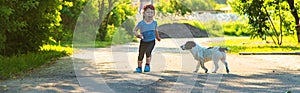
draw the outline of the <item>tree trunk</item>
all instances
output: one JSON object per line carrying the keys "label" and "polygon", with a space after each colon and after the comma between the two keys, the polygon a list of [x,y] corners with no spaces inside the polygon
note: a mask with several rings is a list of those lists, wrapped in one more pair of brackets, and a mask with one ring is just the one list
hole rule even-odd
{"label": "tree trunk", "polygon": [[101,4],[100,1],[101,0],[98,0],[98,6],[99,10],[98,8],[98,14],[99,18],[98,23],[99,28],[98,31],[100,39],[100,41],[104,41],[105,37],[104,34],[105,36],[104,32],[105,33],[103,29],[102,23],[103,19],[104,7],[104,0],[102,0]]}
{"label": "tree trunk", "polygon": [[104,0],[102,0],[102,3],[100,3],[100,0],[98,0],[98,6],[99,10],[98,11],[99,19],[98,23],[99,21],[98,25],[100,26],[103,20],[104,6]]}
{"label": "tree trunk", "polygon": [[298,43],[300,43],[300,26],[299,23],[296,27],[297,35],[298,39]]}
{"label": "tree trunk", "polygon": [[[110,15],[114,2],[117,2],[117,0],[112,1],[114,0],[108,0],[109,5],[108,6],[108,13],[106,15],[104,21],[101,16],[101,20],[99,26],[98,33],[99,31],[100,41],[105,41],[105,37],[107,33],[107,30],[106,32],[108,24],[110,16]],[[102,8],[101,7],[102,12],[103,12],[104,6],[104,0],[102,0],[102,4],[101,6]],[[101,14],[103,17],[103,13]],[[100,11],[99,12],[100,14]]]}
{"label": "tree trunk", "polygon": [[297,11],[297,10],[294,5],[294,0],[287,0],[288,3],[290,7],[291,12],[294,17],[296,26],[297,35],[298,39],[298,43],[300,43],[300,30],[299,17]]}

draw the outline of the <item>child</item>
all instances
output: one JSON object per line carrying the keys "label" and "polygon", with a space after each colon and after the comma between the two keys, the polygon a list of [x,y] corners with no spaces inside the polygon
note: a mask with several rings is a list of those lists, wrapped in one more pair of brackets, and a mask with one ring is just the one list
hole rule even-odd
{"label": "child", "polygon": [[[138,23],[134,30],[135,35],[136,37],[141,39],[140,42],[139,50],[138,61],[138,67],[136,68],[136,72],[141,73],[142,71],[142,61],[144,57],[144,54],[146,54],[146,64],[144,70],[144,72],[148,72],[150,71],[151,53],[155,45],[155,38],[159,41],[161,40],[159,36],[159,35],[157,27],[157,23],[153,18],[155,14],[155,10],[154,6],[150,4],[143,7],[143,20]],[[138,30],[140,30],[140,33],[138,33]]]}

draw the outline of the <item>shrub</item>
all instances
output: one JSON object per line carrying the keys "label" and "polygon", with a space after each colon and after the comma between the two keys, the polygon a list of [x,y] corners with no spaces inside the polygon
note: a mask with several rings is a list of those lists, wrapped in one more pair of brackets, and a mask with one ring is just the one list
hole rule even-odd
{"label": "shrub", "polygon": [[228,22],[222,23],[223,28],[224,32],[225,35],[232,36],[250,36],[250,33],[246,31],[248,31],[248,25],[245,23],[237,21],[233,21],[235,22]]}
{"label": "shrub", "polygon": [[198,21],[182,21],[179,23],[186,23],[198,28],[204,30],[206,30],[206,27]]}
{"label": "shrub", "polygon": [[203,23],[203,25],[205,25],[207,31],[211,37],[217,37],[224,36],[224,34],[222,24],[214,20],[206,23]]}
{"label": "shrub", "polygon": [[0,55],[11,56],[20,53],[34,52],[38,51],[39,47],[40,46],[47,42],[49,37],[56,33],[60,33],[62,31],[60,21],[61,21],[60,12],[62,6],[62,0],[33,0],[35,1],[29,0],[1,0],[0,3],[1,8],[0,9],[0,15],[1,19],[0,24],[1,31],[0,32]]}
{"label": "shrub", "polygon": [[59,45],[43,45],[40,49],[40,51],[55,51],[65,53],[68,55],[72,54],[73,52],[73,48],[72,48],[69,46],[64,46],[66,47]]}

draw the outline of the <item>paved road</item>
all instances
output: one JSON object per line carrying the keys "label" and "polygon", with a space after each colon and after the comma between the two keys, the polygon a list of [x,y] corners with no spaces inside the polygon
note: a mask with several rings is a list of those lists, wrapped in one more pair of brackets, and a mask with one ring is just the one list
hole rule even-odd
{"label": "paved road", "polygon": [[[231,74],[226,74],[222,64],[220,64],[220,68],[217,74],[210,73],[211,69],[213,69],[212,62],[206,64],[207,68],[209,69],[209,74],[204,74],[202,69],[197,73],[190,73],[195,69],[196,62],[188,51],[181,51],[178,46],[191,39],[163,39],[162,42],[158,42],[153,52],[153,57],[151,65],[151,72],[142,74],[133,73],[133,71],[136,66],[138,43],[132,43],[120,46],[121,45],[116,45],[109,48],[87,49],[83,49],[77,50],[73,56],[62,58],[53,65],[46,67],[26,76],[23,78],[1,82],[0,91],[2,93],[43,93],[80,92],[84,92],[88,93],[93,92],[100,92],[109,93],[114,92],[119,93],[161,93],[163,92],[192,93],[228,92],[232,93],[249,92],[282,93],[288,91],[292,91],[292,93],[300,92],[300,64],[300,56],[296,56],[286,55],[282,56],[274,55],[249,55],[245,56],[228,54],[229,67],[231,70]],[[220,39],[195,39],[193,40],[204,46],[211,42],[221,42],[222,38]]]}

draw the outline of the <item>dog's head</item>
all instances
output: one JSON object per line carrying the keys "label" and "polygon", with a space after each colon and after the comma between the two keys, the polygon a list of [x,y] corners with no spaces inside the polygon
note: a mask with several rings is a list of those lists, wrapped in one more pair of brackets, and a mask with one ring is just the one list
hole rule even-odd
{"label": "dog's head", "polygon": [[196,43],[193,41],[189,41],[184,44],[185,45],[180,46],[182,50],[189,50],[196,46]]}

